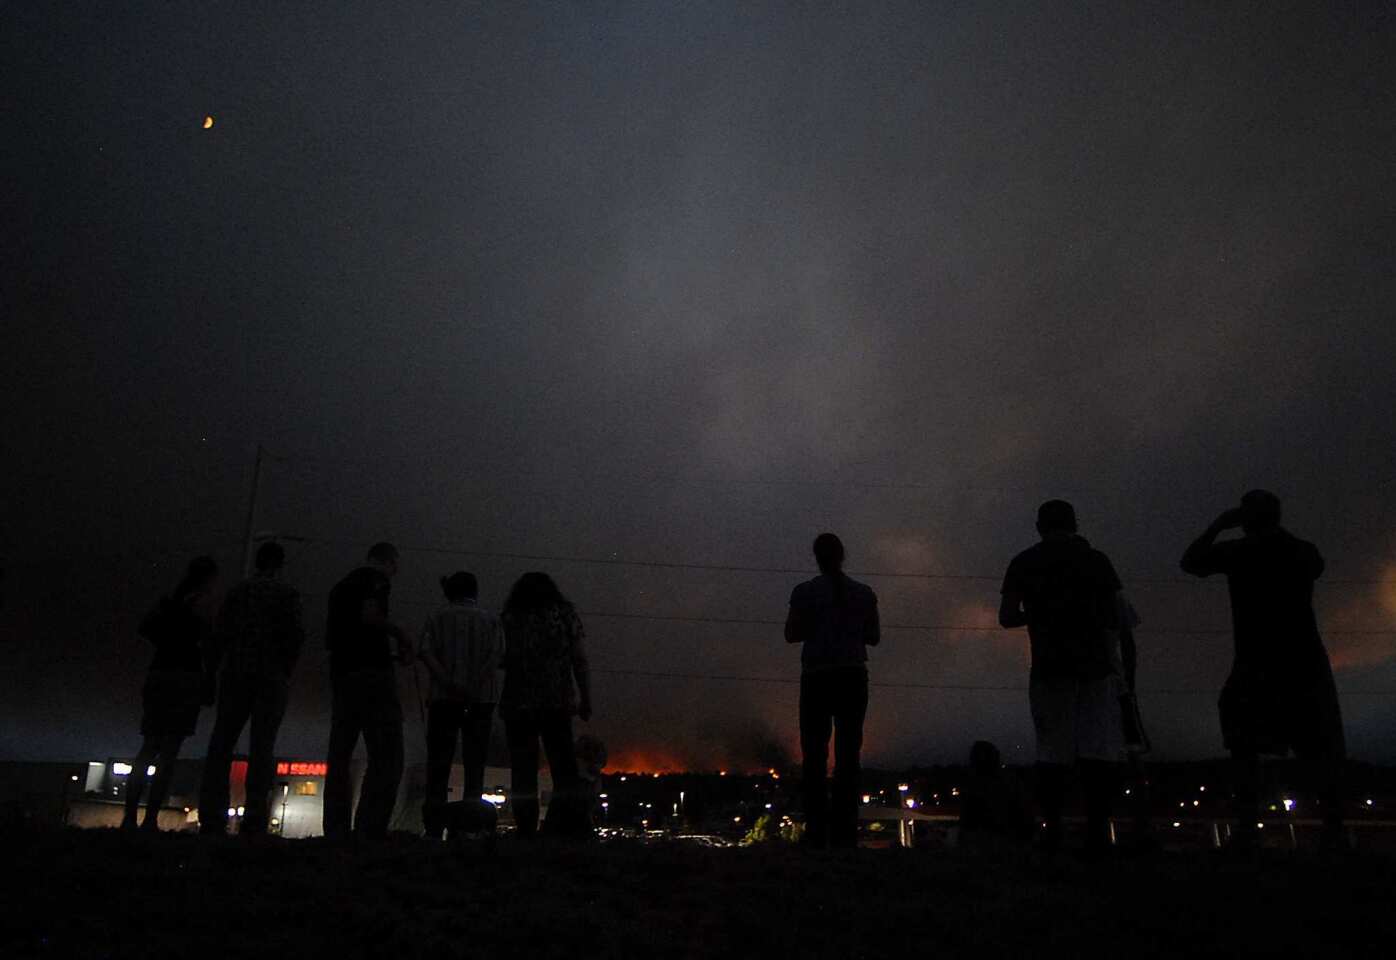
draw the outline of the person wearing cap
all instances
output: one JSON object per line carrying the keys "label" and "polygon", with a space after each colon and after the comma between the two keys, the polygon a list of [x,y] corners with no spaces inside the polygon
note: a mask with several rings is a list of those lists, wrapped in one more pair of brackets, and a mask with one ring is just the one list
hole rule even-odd
{"label": "person wearing cap", "polygon": [[[1324,561],[1317,548],[1281,527],[1281,500],[1269,491],[1253,490],[1244,495],[1239,506],[1225,511],[1188,547],[1181,561],[1182,570],[1199,578],[1221,573],[1228,579],[1235,649],[1232,668],[1220,695],[1219,708],[1224,746],[1232,754],[1236,825],[1232,842],[1239,847],[1254,846],[1260,809],[1259,758],[1262,754],[1286,755],[1291,749],[1307,768],[1318,793],[1325,846],[1344,846],[1342,773],[1346,760],[1345,738],[1331,665],[1317,625],[1312,599],[1314,582],[1323,574]],[[1222,532],[1241,527],[1242,537],[1217,541]]]}
{"label": "person wearing cap", "polygon": [[463,802],[480,804],[494,709],[499,699],[504,650],[504,633],[498,615],[479,606],[477,578],[470,572],[458,571],[440,581],[447,604],[428,617],[420,633],[419,658],[431,676],[427,717],[427,778],[422,820],[428,837],[439,840],[446,827],[448,784],[458,741],[460,745],[464,772]]}
{"label": "person wearing cap", "polygon": [[285,549],[276,542],[262,543],[255,554],[255,573],[228,590],[219,611],[209,657],[211,669],[220,669],[216,716],[206,755],[199,801],[200,833],[220,835],[226,832],[229,802],[229,771],[232,754],[244,727],[250,723],[245,809],[239,832],[247,836],[268,831],[270,794],[275,774],[275,741],[287,707],[289,682],[304,642],[301,601],[298,591],[279,579],[285,560]]}
{"label": "person wearing cap", "polygon": [[1089,855],[1103,855],[1110,846],[1110,816],[1117,771],[1125,750],[1120,698],[1126,693],[1119,643],[1121,583],[1109,559],[1078,534],[1075,509],[1064,500],[1050,500],[1039,506],[1036,525],[1041,541],[1012,558],[1002,585],[999,621],[1005,629],[1027,626],[1031,652],[1029,701],[1036,739],[1037,796],[1045,825],[1043,847],[1050,853],[1061,847],[1066,789],[1074,766],[1080,774],[1087,818],[1085,848]]}

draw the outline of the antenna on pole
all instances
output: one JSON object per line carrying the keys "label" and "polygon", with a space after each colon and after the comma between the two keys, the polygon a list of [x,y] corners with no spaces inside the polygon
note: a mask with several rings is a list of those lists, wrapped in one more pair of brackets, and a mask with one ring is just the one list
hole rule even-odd
{"label": "antenna on pole", "polygon": [[254,533],[264,457],[264,447],[258,441],[247,516],[244,531],[244,550],[243,577],[249,577],[252,571],[254,554]]}

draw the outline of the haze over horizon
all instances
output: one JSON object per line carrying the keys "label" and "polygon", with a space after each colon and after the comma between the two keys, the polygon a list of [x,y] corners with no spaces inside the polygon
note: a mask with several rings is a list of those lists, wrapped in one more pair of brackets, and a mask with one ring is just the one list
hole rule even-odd
{"label": "haze over horizon", "polygon": [[[423,3],[402,9],[353,0],[324,11],[254,1],[199,9],[160,4],[10,5],[0,41],[14,93],[4,115],[7,245],[0,288],[11,334],[0,361],[4,515],[0,759],[95,758],[134,752],[148,649],[134,625],[195,553],[211,553],[236,576],[256,444],[268,449],[256,529],[284,535],[311,633],[277,752],[319,759],[329,732],[323,594],[379,539],[404,547],[394,614],[415,633],[447,572],[470,568],[495,606],[521,571],[547,569],[583,612],[597,687],[593,731],[616,757],[672,765],[759,767],[782,750],[795,757],[798,655],[778,626],[821,529],[844,538],[851,572],[879,592],[887,633],[869,668],[873,689],[864,763],[962,762],[973,739],[994,739],[1011,763],[1031,760],[1026,634],[996,628],[999,580],[1011,556],[1034,541],[1034,509],[1049,496],[1074,501],[1086,536],[1113,559],[1140,614],[1142,708],[1159,759],[1220,755],[1215,699],[1232,657],[1225,587],[1185,582],[1177,563],[1186,544],[1251,486],[1279,493],[1290,529],[1317,544],[1329,566],[1316,597],[1354,759],[1396,762],[1396,429],[1396,270],[1396,32],[1389,4],[1060,5],[1031,8],[911,2],[752,9],[752,4]],[[423,753],[410,677],[403,677],[410,755]],[[206,710],[183,755],[201,756],[212,717]]]}

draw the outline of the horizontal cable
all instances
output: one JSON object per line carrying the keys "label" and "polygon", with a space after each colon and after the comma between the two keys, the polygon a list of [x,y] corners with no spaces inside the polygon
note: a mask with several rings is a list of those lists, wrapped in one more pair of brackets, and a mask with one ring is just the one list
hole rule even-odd
{"label": "horizontal cable", "polygon": [[[477,550],[459,547],[407,544],[394,544],[402,552],[561,563],[717,572],[793,575],[809,577],[816,572],[808,568],[713,564],[672,561],[658,561],[586,556]],[[864,571],[852,570],[850,575],[875,579],[904,579],[942,581],[972,581],[1002,583],[1002,575],[962,573],[935,573],[892,571]],[[1129,579],[1129,584],[1185,584],[1190,586],[1225,583],[1222,579],[1212,580],[1200,578],[1166,577],[1135,577]],[[280,540],[342,546],[367,547],[372,545],[367,541],[363,541],[295,535],[287,535],[274,538]],[[1316,585],[1396,585],[1396,580],[1331,578],[1316,581]]]}
{"label": "horizontal cable", "polygon": [[[593,668],[592,672],[607,675],[651,678],[794,685],[800,683],[799,677],[765,677],[730,674],[703,674],[676,672],[599,668]],[[984,685],[886,681],[869,681],[869,686],[882,688],[977,692],[1005,692],[1026,693],[1029,688],[1025,685]],[[1214,688],[1159,688],[1138,691],[1140,696],[1217,696],[1218,690]],[[1396,696],[1396,691],[1374,690],[1340,690],[1340,696]]]}

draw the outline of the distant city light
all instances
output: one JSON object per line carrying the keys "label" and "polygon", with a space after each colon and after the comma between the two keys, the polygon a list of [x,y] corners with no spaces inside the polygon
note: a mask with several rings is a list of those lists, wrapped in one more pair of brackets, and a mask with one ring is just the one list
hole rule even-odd
{"label": "distant city light", "polygon": [[1374,801],[1372,799],[1368,799],[1364,802],[1366,806],[1370,807],[1374,805]]}
{"label": "distant city light", "polygon": [[1200,801],[1195,799],[1192,802],[1192,806],[1196,808],[1200,806]]}
{"label": "distant city light", "polygon": [[1257,822],[1257,824],[1256,825],[1258,829],[1264,829],[1266,825],[1262,822]]}
{"label": "distant city light", "polygon": [[863,804],[869,804],[871,801],[871,796],[868,794],[863,794],[861,800]]}
{"label": "distant city light", "polygon": [[725,770],[720,770],[718,775],[723,777],[727,776],[727,771]]}
{"label": "distant city light", "polygon": [[1132,794],[1132,790],[1129,788],[1125,788],[1124,793],[1125,796],[1129,796]]}
{"label": "distant city light", "polygon": [[505,803],[507,798],[505,795],[498,793],[481,793],[481,799],[495,806],[499,806]]}
{"label": "distant city light", "polygon": [[1295,806],[1295,800],[1288,798],[1284,798],[1282,801],[1285,811],[1289,812],[1293,810]]}
{"label": "distant city light", "polygon": [[146,770],[147,776],[154,776],[156,772],[156,766],[152,764],[148,766]]}
{"label": "distant city light", "polygon": [[202,128],[206,130],[211,129],[214,125],[214,118],[210,115],[206,115],[202,124]]}
{"label": "distant city light", "polygon": [[228,818],[235,817],[237,814],[237,809],[230,807],[227,811]]}
{"label": "distant city light", "polygon": [[130,774],[133,768],[129,763],[121,762],[114,762],[112,765],[112,771],[115,776],[125,776]]}
{"label": "distant city light", "polygon": [[1205,792],[1207,788],[1206,787],[1205,785],[1201,785],[1200,787],[1199,785],[1199,792]]}
{"label": "distant city light", "polygon": [[897,788],[899,792],[904,793],[909,791],[909,785],[905,783],[900,783]]}
{"label": "distant city light", "polygon": [[1173,824],[1172,824],[1174,828],[1180,828],[1182,824],[1178,821],[1174,821]]}
{"label": "distant city light", "polygon": [[912,798],[908,797],[905,802],[906,807],[910,809],[914,809],[916,805],[916,801]]}
{"label": "distant city light", "polygon": [[238,806],[236,809],[237,816],[240,817],[244,816],[245,810],[244,806]]}
{"label": "distant city light", "polygon": [[952,797],[959,797],[959,792],[958,788],[952,787],[951,794]]}
{"label": "distant city light", "polygon": [[72,775],[69,779],[73,782],[77,782],[80,778],[76,775]]}

